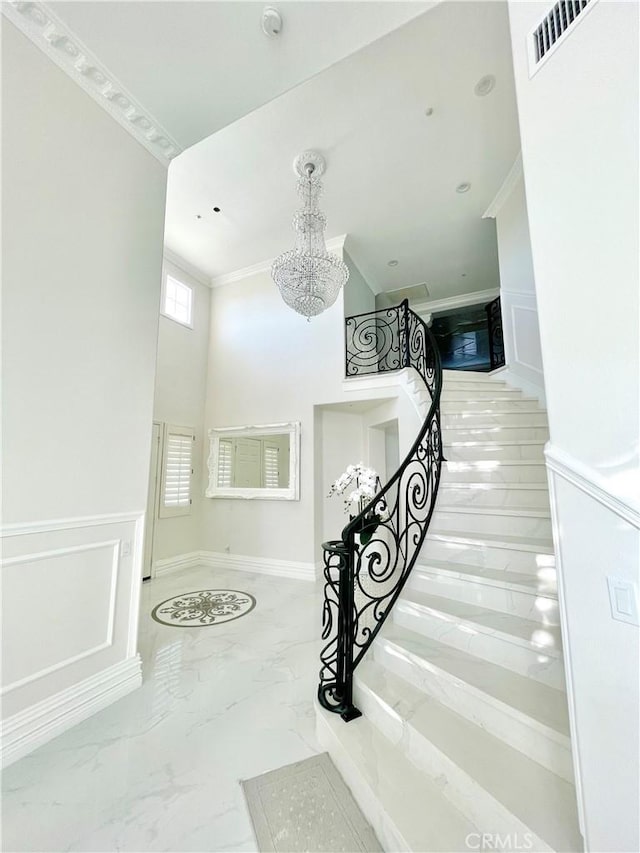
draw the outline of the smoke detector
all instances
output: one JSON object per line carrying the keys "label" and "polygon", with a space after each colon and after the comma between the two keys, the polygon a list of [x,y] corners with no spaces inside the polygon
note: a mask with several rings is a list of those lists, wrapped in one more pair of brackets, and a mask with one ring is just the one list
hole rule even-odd
{"label": "smoke detector", "polygon": [[265,7],[262,14],[261,24],[264,33],[269,37],[274,38],[280,35],[283,26],[282,17],[278,10],[272,7]]}

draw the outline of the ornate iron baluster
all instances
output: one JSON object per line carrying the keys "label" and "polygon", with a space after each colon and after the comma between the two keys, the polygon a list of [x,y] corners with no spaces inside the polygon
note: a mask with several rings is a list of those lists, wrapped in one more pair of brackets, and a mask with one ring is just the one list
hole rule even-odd
{"label": "ornate iron baluster", "polygon": [[[323,708],[341,715],[346,722],[362,714],[353,704],[353,673],[377,634],[400,594],[418,556],[434,509],[443,458],[439,407],[442,382],[442,373],[437,345],[431,333],[419,316],[410,310],[406,300],[398,307],[346,318],[346,375],[353,376],[413,367],[419,374],[431,396],[429,412],[412,448],[398,470],[370,503],[344,529],[340,540],[324,543],[324,578],[323,641],[318,699]],[[359,537],[367,528],[367,536]]]}
{"label": "ornate iron baluster", "polygon": [[505,362],[505,357],[500,296],[485,306],[487,316],[491,368],[494,369],[504,366]]}

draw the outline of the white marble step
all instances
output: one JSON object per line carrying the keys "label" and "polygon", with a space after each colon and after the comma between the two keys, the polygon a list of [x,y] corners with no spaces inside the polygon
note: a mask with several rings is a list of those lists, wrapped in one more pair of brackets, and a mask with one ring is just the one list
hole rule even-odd
{"label": "white marble step", "polygon": [[499,411],[466,411],[459,409],[448,408],[447,410],[442,409],[442,421],[443,429],[462,427],[491,426],[507,427],[512,426],[548,426],[547,412],[533,405],[526,409]]}
{"label": "white marble step", "polygon": [[532,574],[542,567],[556,566],[552,543],[547,539],[519,536],[515,537],[504,534],[492,535],[488,533],[467,533],[460,531],[454,533],[430,527],[421,552],[421,560],[437,559],[469,565],[477,565],[523,572]]}
{"label": "white marble step", "polygon": [[447,460],[443,465],[441,474],[443,482],[525,483],[547,483],[546,467],[544,461],[528,460],[501,460],[497,459],[469,460]]}
{"label": "white marble step", "polygon": [[455,414],[474,414],[493,415],[503,413],[544,411],[538,409],[536,398],[518,397],[508,397],[504,395],[495,395],[491,398],[487,399],[480,398],[452,399],[443,392],[441,399],[441,409],[446,415]]}
{"label": "white marble step", "polygon": [[549,511],[549,497],[546,483],[484,483],[476,482],[452,483],[441,480],[436,506],[442,509],[453,506],[476,506],[486,508],[506,508],[533,507]]}
{"label": "white marble step", "polygon": [[446,561],[430,560],[422,561],[413,568],[406,589],[413,590],[466,603],[476,604],[489,609],[512,614],[543,625],[558,625],[559,621],[555,567],[539,570],[537,575],[463,564],[454,564]]}
{"label": "white marble step", "polygon": [[445,385],[462,383],[463,384],[484,384],[502,386],[506,386],[507,382],[483,372],[447,370],[442,370],[443,376],[443,381]]}
{"label": "white marble step", "polygon": [[438,501],[429,529],[454,532],[461,531],[477,533],[488,533],[497,535],[502,533],[512,536],[538,537],[552,540],[552,530],[549,510],[531,507],[509,508],[505,507],[491,508],[472,506],[443,507]]}
{"label": "white marble step", "polygon": [[531,842],[535,850],[576,851],[581,849],[574,786],[494,736],[373,661],[364,661],[356,671],[355,694],[357,705],[397,748],[405,753],[415,765],[440,785],[444,796],[470,820],[492,836],[513,837],[518,835],[524,844],[525,832],[533,835]]}
{"label": "white marble step", "polygon": [[468,653],[392,623],[386,625],[373,643],[374,659],[384,666],[455,711],[566,780],[573,780],[566,697],[564,693]]}
{"label": "white marble step", "polygon": [[451,461],[482,461],[486,459],[502,461],[544,461],[544,449],[545,441],[538,439],[521,440],[498,442],[487,442],[475,440],[444,442],[444,453],[446,458]]}
{"label": "white marble step", "polygon": [[443,643],[466,651],[475,656],[559,690],[565,689],[560,630],[555,626],[544,626],[516,615],[488,609],[474,603],[462,602],[410,589],[403,593],[394,606],[393,617],[395,623]]}
{"label": "white marble step", "polygon": [[459,426],[443,428],[443,438],[445,445],[451,442],[463,441],[496,442],[500,444],[509,444],[514,441],[527,440],[539,440],[544,442],[548,440],[549,436],[548,426],[500,426],[489,424],[483,424],[472,427]]}
{"label": "white marble step", "polygon": [[445,798],[439,785],[409,761],[405,754],[387,739],[366,716],[345,724],[338,716],[325,711],[316,706],[316,733],[319,743],[328,752],[386,851],[423,851],[429,853],[465,850],[465,837],[479,830]]}
{"label": "white marble step", "polygon": [[443,386],[443,391],[452,392],[456,391],[460,392],[464,391],[470,396],[477,392],[484,391],[493,391],[500,394],[501,393],[520,389],[513,389],[504,382],[499,382],[495,380],[487,380],[483,382],[478,380],[453,382],[445,379]]}
{"label": "white marble step", "polygon": [[523,399],[522,391],[506,387],[482,386],[477,386],[472,390],[452,386],[445,383],[443,387],[441,399],[446,400],[466,402],[468,400],[475,400],[479,401],[490,400],[499,400],[510,401]]}

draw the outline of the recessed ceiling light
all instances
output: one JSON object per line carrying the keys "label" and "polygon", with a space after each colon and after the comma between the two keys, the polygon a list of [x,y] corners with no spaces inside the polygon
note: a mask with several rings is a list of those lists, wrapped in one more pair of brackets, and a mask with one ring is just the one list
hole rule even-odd
{"label": "recessed ceiling light", "polygon": [[477,82],[474,88],[474,93],[479,97],[487,96],[494,88],[496,81],[495,77],[492,75],[485,75]]}
{"label": "recessed ceiling light", "polygon": [[461,182],[456,188],[456,192],[461,193],[465,193],[469,191],[471,187],[471,183],[467,182]]}
{"label": "recessed ceiling light", "polygon": [[394,267],[398,266],[399,262],[398,260],[394,259],[388,261],[388,266],[390,267]]}
{"label": "recessed ceiling light", "polygon": [[424,112],[425,112],[425,116],[429,117],[433,114],[434,110],[433,107],[427,107]]}
{"label": "recessed ceiling light", "polygon": [[272,7],[265,7],[263,11],[261,21],[263,32],[269,37],[277,37],[281,33],[283,24],[281,15],[278,10]]}

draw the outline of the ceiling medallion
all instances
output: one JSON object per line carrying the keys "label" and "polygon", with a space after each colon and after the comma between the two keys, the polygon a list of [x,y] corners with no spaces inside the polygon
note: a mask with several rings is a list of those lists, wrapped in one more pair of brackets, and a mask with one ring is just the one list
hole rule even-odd
{"label": "ceiling medallion", "polygon": [[298,193],[303,201],[303,207],[295,213],[292,224],[296,233],[295,248],[277,257],[272,263],[271,274],[285,303],[294,310],[308,319],[321,313],[335,302],[340,290],[348,280],[349,270],[341,259],[327,251],[324,234],[326,218],[317,205],[322,188],[320,178],[326,167],[324,159],[318,152],[308,151],[298,156],[294,163],[294,170],[298,176]]}

